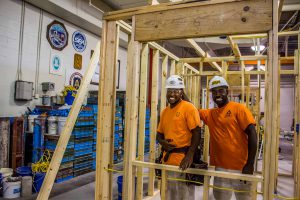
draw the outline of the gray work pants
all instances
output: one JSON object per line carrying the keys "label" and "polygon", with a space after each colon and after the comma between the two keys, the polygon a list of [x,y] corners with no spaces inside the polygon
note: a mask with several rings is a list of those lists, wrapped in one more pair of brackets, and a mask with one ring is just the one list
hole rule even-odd
{"label": "gray work pants", "polygon": [[[174,180],[168,180],[167,183],[166,199],[169,200],[194,200],[195,198],[195,186],[193,185],[187,185],[186,182],[182,182]],[[180,173],[169,171],[168,174],[168,178],[180,179],[184,179],[185,181],[185,175],[184,173]]]}
{"label": "gray work pants", "polygon": [[[243,181],[238,180],[215,177],[214,178],[214,186],[222,188],[230,188],[235,190],[244,191],[251,191],[251,182],[247,181],[246,183]],[[217,200],[230,200],[232,196],[233,191],[225,190],[221,190],[214,188],[213,191],[214,198]],[[251,193],[249,192],[234,192],[237,200],[251,200]],[[223,171],[235,173],[241,173],[241,171],[237,170],[230,170],[216,167],[216,171]]]}

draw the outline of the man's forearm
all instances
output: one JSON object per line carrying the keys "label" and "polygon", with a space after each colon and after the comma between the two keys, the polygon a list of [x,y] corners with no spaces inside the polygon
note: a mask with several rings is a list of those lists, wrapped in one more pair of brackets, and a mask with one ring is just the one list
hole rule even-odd
{"label": "man's forearm", "polygon": [[196,149],[200,143],[201,137],[201,129],[202,128],[198,127],[192,130],[192,134],[191,145],[188,151],[188,154],[192,154],[193,155]]}
{"label": "man's forearm", "polygon": [[255,127],[254,125],[250,125],[247,129],[246,131],[248,135],[248,158],[247,163],[250,164],[254,164],[256,152],[257,152],[257,136],[256,132]]}

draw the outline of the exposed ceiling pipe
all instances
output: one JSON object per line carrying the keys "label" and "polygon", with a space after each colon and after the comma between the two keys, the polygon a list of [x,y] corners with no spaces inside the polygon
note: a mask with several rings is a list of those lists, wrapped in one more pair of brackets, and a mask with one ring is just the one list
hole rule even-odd
{"label": "exposed ceiling pipe", "polygon": [[300,4],[290,4],[286,5],[283,5],[282,11],[293,11],[300,10]]}
{"label": "exposed ceiling pipe", "polygon": [[22,61],[23,47],[23,43],[24,27],[25,11],[25,1],[22,1],[21,16],[20,28],[19,35],[19,41],[18,58],[17,75],[17,80],[22,80],[22,71],[21,67]]}
{"label": "exposed ceiling pipe", "polygon": [[93,4],[92,5],[92,0],[89,0],[89,6],[90,6],[94,8],[103,13],[105,12],[99,8]]}

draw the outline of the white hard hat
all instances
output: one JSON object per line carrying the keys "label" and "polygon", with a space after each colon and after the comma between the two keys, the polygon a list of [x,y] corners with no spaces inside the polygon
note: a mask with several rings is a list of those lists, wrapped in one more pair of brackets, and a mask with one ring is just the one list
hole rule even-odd
{"label": "white hard hat", "polygon": [[229,86],[226,80],[222,77],[218,76],[215,76],[210,80],[209,85],[209,89],[212,89],[218,87],[224,86],[229,87]]}
{"label": "white hard hat", "polygon": [[180,76],[176,75],[172,75],[166,80],[166,84],[165,88],[169,88],[180,89],[185,88],[183,80]]}

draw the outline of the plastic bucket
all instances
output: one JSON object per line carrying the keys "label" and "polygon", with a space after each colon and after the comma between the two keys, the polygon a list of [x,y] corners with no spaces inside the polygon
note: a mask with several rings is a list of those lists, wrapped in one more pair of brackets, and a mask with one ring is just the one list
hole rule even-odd
{"label": "plastic bucket", "polygon": [[3,179],[9,177],[13,174],[13,169],[11,168],[2,168],[1,167],[0,172],[2,175]]}
{"label": "plastic bucket", "polygon": [[39,192],[45,177],[45,173],[39,172],[37,172],[34,177],[33,188],[34,192],[38,193]]}
{"label": "plastic bucket", "polygon": [[28,130],[29,132],[33,132],[34,128],[34,119],[38,117],[40,115],[29,115],[28,118]]}
{"label": "plastic bucket", "polygon": [[21,193],[21,183],[20,178],[6,178],[4,182],[3,183],[3,197],[8,199],[19,198]]}
{"label": "plastic bucket", "polygon": [[117,180],[118,190],[118,200],[122,200],[122,190],[123,176],[118,176]]}
{"label": "plastic bucket", "polygon": [[23,176],[22,179],[21,186],[22,184],[21,196],[24,197],[28,197],[32,195],[32,177],[30,176]]}
{"label": "plastic bucket", "polygon": [[68,117],[58,117],[58,135],[60,135],[66,122],[67,118]]}
{"label": "plastic bucket", "polygon": [[16,170],[18,176],[23,176],[21,177],[26,176],[32,176],[32,172],[31,167],[25,166],[21,166],[23,167],[18,167]]}
{"label": "plastic bucket", "polygon": [[57,134],[57,130],[58,126],[57,121],[57,117],[53,116],[49,116],[48,119],[48,134],[55,135]]}

